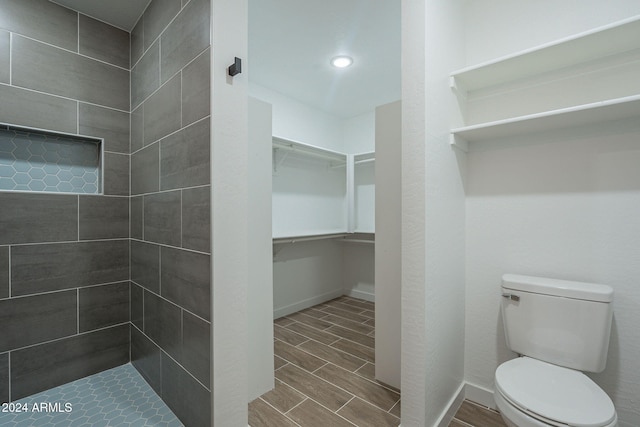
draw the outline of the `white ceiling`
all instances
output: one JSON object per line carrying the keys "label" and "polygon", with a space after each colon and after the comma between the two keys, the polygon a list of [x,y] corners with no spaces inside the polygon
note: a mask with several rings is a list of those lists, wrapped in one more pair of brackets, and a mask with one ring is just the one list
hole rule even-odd
{"label": "white ceiling", "polygon": [[[342,118],[352,117],[372,110],[377,106],[400,99],[400,0],[249,0],[249,77],[252,82],[271,89]],[[355,63],[347,69],[336,69],[330,65],[330,58],[339,54],[350,55]]]}
{"label": "white ceiling", "polygon": [[[377,106],[400,99],[400,0],[249,0],[249,73],[251,82],[271,89],[342,118],[349,118],[372,110]],[[131,32],[131,30],[151,0],[51,0],[57,3]],[[332,57],[343,53],[354,58],[354,64],[346,69],[334,69],[329,62]]]}
{"label": "white ceiling", "polygon": [[130,32],[145,9],[151,0],[50,0],[53,2],[77,11]]}

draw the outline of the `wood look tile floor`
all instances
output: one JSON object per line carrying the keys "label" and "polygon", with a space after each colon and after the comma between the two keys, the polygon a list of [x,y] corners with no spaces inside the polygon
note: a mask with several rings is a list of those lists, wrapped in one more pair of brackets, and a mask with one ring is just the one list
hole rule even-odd
{"label": "wood look tile floor", "polygon": [[[249,426],[256,427],[397,427],[400,423],[401,408],[400,391],[375,381],[375,303],[344,296],[275,320],[274,325],[274,344],[275,388],[261,396],[249,404]],[[448,427],[506,427],[498,412],[465,400]]]}
{"label": "wood look tile floor", "polygon": [[375,303],[344,296],[273,321],[274,323],[275,389],[266,393],[249,404],[249,426],[254,427],[286,427],[290,426],[309,427],[397,427],[400,423],[400,390],[380,383],[374,379],[375,365]]}
{"label": "wood look tile floor", "polygon": [[458,410],[449,426],[450,427],[507,427],[498,411],[486,407],[467,400],[466,399]]}

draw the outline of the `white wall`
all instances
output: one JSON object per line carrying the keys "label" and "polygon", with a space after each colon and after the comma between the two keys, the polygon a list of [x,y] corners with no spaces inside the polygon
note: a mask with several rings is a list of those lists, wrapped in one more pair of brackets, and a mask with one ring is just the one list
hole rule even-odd
{"label": "white wall", "polygon": [[449,127],[457,124],[454,112],[454,99],[448,87],[448,74],[463,63],[463,2],[447,0],[409,0],[402,3],[402,77],[403,81],[402,104],[403,129],[402,164],[402,386],[403,397],[402,422],[403,427],[445,425],[449,422],[447,409],[457,402],[464,377],[464,251],[465,208],[463,184],[465,165],[464,156],[454,151],[448,144]]}
{"label": "white wall", "polygon": [[342,295],[343,291],[342,276],[343,260],[342,243],[331,240],[320,240],[274,245],[273,267],[274,287],[273,301],[274,307],[274,319],[286,315]]}
{"label": "white wall", "polygon": [[321,110],[307,105],[270,89],[251,83],[249,87],[249,94],[253,97],[272,104],[273,110],[273,135],[279,137],[336,151],[344,152],[343,143],[342,120]]}
{"label": "white wall", "polygon": [[271,324],[273,309],[273,285],[272,240],[272,225],[271,210],[272,198],[271,163],[263,161],[271,155],[272,137],[272,118],[271,105],[250,97],[248,108],[248,118],[249,122],[248,135],[249,146],[248,155],[248,228],[250,242],[248,249],[249,261],[247,293],[248,377],[248,402],[274,388],[273,328]]}
{"label": "white wall", "polygon": [[226,71],[235,56],[246,58],[247,50],[247,0],[212,0],[212,81],[211,99],[212,123],[211,176],[212,188],[211,209],[212,241],[212,386],[212,425],[244,426],[248,417],[247,398],[247,296],[249,235],[248,230],[248,117],[248,94],[246,72],[231,79]]}
{"label": "white wall", "polygon": [[[468,155],[466,303],[465,381],[493,392],[495,368],[501,363],[515,356],[506,348],[499,309],[500,275],[506,272],[553,277],[610,284],[614,289],[614,319],[607,367],[603,373],[591,376],[613,398],[622,427],[640,426],[640,335],[638,331],[640,295],[640,244],[640,125],[630,120],[624,127],[618,123],[554,132],[487,143],[472,148]],[[640,3],[636,1],[512,1],[468,2],[465,23],[468,65],[613,22],[640,13]]]}
{"label": "white wall", "polygon": [[[272,177],[273,187],[273,238],[317,234],[326,234],[346,232],[347,228],[346,167],[332,168],[327,160],[295,153],[287,153],[284,161],[278,165]],[[270,156],[265,159],[269,164]]]}
{"label": "white wall", "polygon": [[375,182],[379,197],[375,204],[376,216],[375,223],[376,233],[375,256],[376,298],[378,302],[376,308],[376,339],[375,344],[376,358],[375,375],[378,380],[396,387],[401,388],[401,267],[402,251],[401,234],[401,185],[402,130],[401,101],[376,108],[375,132],[376,136],[376,152],[377,156]]}
{"label": "white wall", "polygon": [[376,298],[375,277],[375,248],[374,244],[368,243],[354,243],[346,242],[342,244],[343,248],[343,275],[342,279],[343,287],[343,293],[353,297],[375,302]]}
{"label": "white wall", "polygon": [[373,111],[357,116],[343,120],[342,124],[343,142],[343,149],[345,153],[355,154],[367,152],[371,152],[375,150],[375,115]]}

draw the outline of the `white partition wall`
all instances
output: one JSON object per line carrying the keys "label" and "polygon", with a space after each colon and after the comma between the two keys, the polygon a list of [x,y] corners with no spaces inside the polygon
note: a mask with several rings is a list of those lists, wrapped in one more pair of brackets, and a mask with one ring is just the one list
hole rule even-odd
{"label": "white partition wall", "polygon": [[271,153],[272,116],[271,105],[249,97],[248,115],[249,119],[249,130],[248,175],[249,183],[248,212],[249,242],[248,253],[249,257],[248,284],[248,401],[251,401],[274,387],[273,368],[274,370],[273,347],[272,308],[273,304],[273,272],[271,234],[272,221],[271,216],[271,164],[266,160]]}
{"label": "white partition wall", "polygon": [[401,102],[396,102],[376,108],[376,160],[375,183],[378,195],[375,205],[376,217],[375,271],[376,283],[375,291],[376,303],[376,339],[375,343],[376,361],[376,379],[393,386],[400,388],[401,378],[401,194],[401,143],[402,139]]}

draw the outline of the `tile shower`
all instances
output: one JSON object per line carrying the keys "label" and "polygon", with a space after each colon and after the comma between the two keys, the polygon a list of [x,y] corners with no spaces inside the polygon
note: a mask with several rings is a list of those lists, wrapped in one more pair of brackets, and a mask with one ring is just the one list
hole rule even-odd
{"label": "tile shower", "polygon": [[0,402],[15,401],[51,391],[114,369],[143,377],[146,382],[187,427],[209,425],[210,413],[210,212],[209,1],[153,0],[131,34],[45,0],[3,0],[0,20],[0,288]]}

